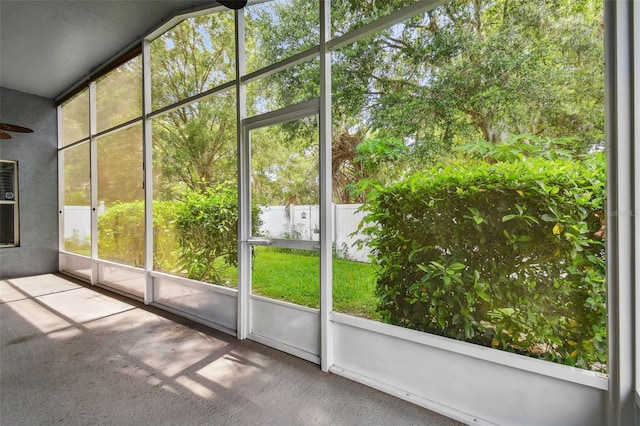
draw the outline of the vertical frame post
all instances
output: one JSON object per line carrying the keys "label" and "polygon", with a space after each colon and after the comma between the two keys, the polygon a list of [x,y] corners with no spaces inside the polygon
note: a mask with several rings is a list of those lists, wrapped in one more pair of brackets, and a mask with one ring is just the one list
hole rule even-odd
{"label": "vertical frame post", "polygon": [[96,82],[94,81],[89,84],[89,103],[90,125],[90,182],[91,204],[91,266],[91,284],[95,285],[99,282],[98,260],[98,173],[98,158],[97,139],[93,136],[97,133],[96,92]]}
{"label": "vertical frame post", "polygon": [[[634,103],[633,107],[634,139],[634,146],[637,146],[638,140],[640,133],[640,25],[640,5],[636,2],[633,6],[632,14],[633,36],[633,78],[632,76]],[[632,307],[635,321],[631,323],[635,325],[635,345],[632,347],[635,373],[635,422],[640,424],[640,309],[640,279],[638,278],[640,274],[640,249],[635,249],[636,256],[634,264],[636,268],[635,283],[635,296]],[[636,248],[640,239],[640,217],[636,211],[635,217],[636,222],[635,234]],[[635,192],[635,200],[640,200],[640,185],[638,173],[636,173]],[[636,149],[635,153],[634,166],[638,169],[640,162],[640,149]]]}
{"label": "vertical frame post", "polygon": [[237,335],[238,339],[246,339],[250,332],[250,303],[251,281],[251,248],[248,242],[251,231],[250,167],[250,150],[248,134],[245,130],[244,121],[246,117],[246,85],[240,80],[246,73],[245,37],[245,22],[244,9],[235,11],[236,81],[236,99],[237,154],[239,186],[238,195],[238,274]]}
{"label": "vertical frame post", "polygon": [[143,39],[142,54],[142,61],[143,71],[142,80],[143,88],[142,92],[143,100],[142,104],[143,108],[143,166],[144,178],[143,183],[145,198],[145,260],[144,264],[146,284],[144,295],[144,303],[149,304],[153,302],[154,298],[153,289],[154,291],[153,278],[150,273],[153,269],[154,238],[153,229],[153,162],[152,139],[152,120],[148,116],[151,111],[152,106],[151,101],[151,66],[150,41]]}
{"label": "vertical frame post", "polygon": [[65,197],[64,184],[64,151],[61,150],[63,143],[63,106],[59,105],[56,109],[57,115],[57,127],[58,149],[57,157],[58,171],[58,208],[59,212],[58,219],[58,270],[62,270],[64,267],[62,260],[63,256],[59,253],[64,250],[64,224],[65,218],[64,211]]}
{"label": "vertical frame post", "polygon": [[609,391],[608,396],[608,425],[636,424],[636,395],[634,383],[638,364],[635,339],[637,323],[637,294],[634,295],[638,271],[640,224],[635,207],[640,196],[640,175],[636,167],[640,160],[640,153],[635,146],[635,133],[634,114],[638,109],[638,98],[634,99],[634,77],[639,72],[634,67],[634,41],[640,38],[638,28],[634,28],[634,2],[619,2],[605,1],[604,7],[605,27],[605,138],[608,154],[607,197],[607,235],[613,236],[607,240],[607,313]]}
{"label": "vertical frame post", "polygon": [[331,159],[332,151],[331,82],[331,54],[326,43],[331,37],[331,0],[319,0],[320,15],[320,112],[319,116],[320,124],[320,239],[320,323],[321,347],[320,354],[322,371],[327,372],[333,364],[333,335],[329,316],[332,309],[332,245],[333,241],[332,200],[332,170]]}

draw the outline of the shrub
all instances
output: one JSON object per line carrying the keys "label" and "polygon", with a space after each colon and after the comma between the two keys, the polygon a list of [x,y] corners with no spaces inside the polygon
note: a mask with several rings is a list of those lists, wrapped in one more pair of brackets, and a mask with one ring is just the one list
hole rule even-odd
{"label": "shrub", "polygon": [[[178,237],[180,262],[187,272],[189,278],[215,283],[221,283],[224,270],[230,266],[237,266],[237,249],[238,219],[237,194],[236,189],[226,185],[221,185],[215,188],[210,188],[203,191],[189,191],[184,197],[176,216],[176,228]],[[252,211],[253,230],[255,235],[260,225],[259,220],[259,209],[255,207]]]}
{"label": "shrub", "polygon": [[[99,258],[119,262],[138,267],[144,267],[144,201],[135,201],[124,203],[117,203],[108,207],[103,214],[99,216]],[[175,254],[177,244],[172,225],[177,207],[177,203],[165,201],[155,201],[154,206],[154,264],[163,266],[159,270],[171,270],[170,265],[176,265]]]}
{"label": "shrub", "polygon": [[603,157],[597,154],[584,162],[535,158],[517,162],[492,164],[476,161],[458,161],[426,171],[386,188],[379,188],[371,194],[363,209],[369,212],[365,219],[365,233],[373,250],[373,259],[379,266],[376,291],[380,301],[378,308],[385,321],[401,326],[585,368],[602,369],[606,359],[606,332],[604,243],[599,233],[603,216],[605,170]]}
{"label": "shrub", "polygon": [[[220,186],[202,191],[190,191],[179,201],[154,201],[154,266],[156,270],[173,273],[195,279],[215,283],[222,282],[222,272],[229,266],[237,266],[237,232],[238,226],[237,197],[235,189],[224,186]],[[103,215],[99,216],[99,258],[140,267],[144,266],[144,201],[136,201],[127,203],[118,203],[108,207]],[[252,212],[255,231],[259,226],[259,211],[256,207]]]}
{"label": "shrub", "polygon": [[108,207],[98,219],[98,255],[101,259],[124,263],[133,266],[144,267],[144,201],[139,201],[123,203],[116,203]]}
{"label": "shrub", "polygon": [[175,223],[177,212],[181,205],[180,201],[154,201],[153,210],[154,236],[154,256],[154,270],[181,275],[183,270],[182,266],[179,259],[179,253],[178,238]]}

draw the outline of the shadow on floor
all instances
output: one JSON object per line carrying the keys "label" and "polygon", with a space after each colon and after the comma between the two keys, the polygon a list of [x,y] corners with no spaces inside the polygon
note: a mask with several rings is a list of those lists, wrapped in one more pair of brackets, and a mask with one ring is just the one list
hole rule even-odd
{"label": "shadow on floor", "polygon": [[391,396],[343,378],[321,372],[316,365],[251,341],[242,341],[190,321],[60,275],[45,275],[0,281],[1,358],[0,377],[0,423],[4,425],[77,424],[284,425],[400,425],[409,424],[432,425],[454,425],[458,423]]}

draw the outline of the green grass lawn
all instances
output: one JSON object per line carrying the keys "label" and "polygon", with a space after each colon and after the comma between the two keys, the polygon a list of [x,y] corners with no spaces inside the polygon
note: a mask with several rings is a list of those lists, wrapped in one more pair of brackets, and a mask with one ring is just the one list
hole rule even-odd
{"label": "green grass lawn", "polygon": [[[279,250],[269,247],[255,247],[252,276],[252,287],[254,294],[313,308],[319,308],[319,256],[314,252],[306,252],[298,250]],[[333,263],[333,309],[338,312],[379,320],[380,316],[376,311],[377,299],[375,295],[375,276],[376,266],[370,264],[334,258]],[[237,287],[237,268],[231,266],[225,270],[224,277],[225,285],[233,288]],[[90,255],[90,248],[68,245],[67,250],[81,254]],[[178,273],[174,271],[165,271],[171,273]]]}
{"label": "green grass lawn", "polygon": [[[256,247],[252,276],[253,293],[274,299],[286,301],[313,308],[319,308],[319,257],[294,251],[277,250],[267,247]],[[333,307],[335,311],[379,320],[379,316],[375,311],[377,300],[375,296],[375,269],[374,265],[339,259],[333,259]]]}

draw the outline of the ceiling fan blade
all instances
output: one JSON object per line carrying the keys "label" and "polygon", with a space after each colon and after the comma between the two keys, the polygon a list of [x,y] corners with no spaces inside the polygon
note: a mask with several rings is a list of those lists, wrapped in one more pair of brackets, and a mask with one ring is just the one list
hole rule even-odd
{"label": "ceiling fan blade", "polygon": [[0,123],[0,130],[7,131],[17,132],[22,133],[32,133],[33,131],[34,130],[28,128],[10,124],[4,123]]}
{"label": "ceiling fan blade", "polygon": [[218,3],[228,8],[236,10],[241,9],[246,5],[248,1],[246,0],[218,0]]}
{"label": "ceiling fan blade", "polygon": [[0,130],[0,139],[11,139],[12,137],[8,133],[4,133],[6,132]]}

